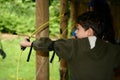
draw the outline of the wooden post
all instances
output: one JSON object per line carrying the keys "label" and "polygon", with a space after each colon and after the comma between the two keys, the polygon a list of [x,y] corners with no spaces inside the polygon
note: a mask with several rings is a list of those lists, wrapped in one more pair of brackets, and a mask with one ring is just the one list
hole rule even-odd
{"label": "wooden post", "polygon": [[80,5],[80,0],[71,0],[71,10],[70,8],[71,12],[70,10],[71,16],[70,14],[71,20],[71,31],[73,31],[75,26],[75,21],[81,10],[80,7],[81,3]]}
{"label": "wooden post", "polygon": [[77,10],[76,12],[76,6],[74,6],[78,4],[75,3],[75,0],[71,0],[71,4],[70,8],[71,6],[70,12],[71,16],[70,14],[71,20],[71,30],[72,32],[75,26],[75,20],[77,15],[76,14]]}
{"label": "wooden post", "polygon": [[[67,28],[68,24],[68,15],[66,15],[60,18],[60,31],[62,36],[60,37],[64,38],[67,38],[68,30]],[[68,77],[67,72],[67,64],[65,60],[64,59],[60,59],[60,80],[67,80],[67,75]],[[62,15],[67,12],[68,12],[68,0],[60,0],[60,15]]]}
{"label": "wooden post", "polygon": [[120,40],[120,23],[119,25],[120,18],[120,14],[119,16],[120,12],[120,8],[119,10],[120,6],[120,2],[119,4],[111,4],[111,11],[113,18],[113,23],[115,32],[115,36],[116,40]]}
{"label": "wooden post", "polygon": [[[36,51],[36,80],[49,80],[49,56],[48,58],[49,54],[47,55],[46,56],[43,52],[37,51]],[[36,23],[37,29],[39,27],[43,24],[47,22],[48,22],[49,18],[49,0],[36,0]],[[48,27],[46,28],[40,32],[36,34],[36,39],[39,39],[41,37],[48,37],[49,36],[49,32],[48,25],[45,25]]]}
{"label": "wooden post", "polygon": [[87,11],[88,7],[88,2],[90,2],[90,0],[71,0],[71,3],[70,8],[71,6],[70,10],[71,16],[70,14],[71,20],[71,24],[72,22],[71,26],[71,30],[72,32],[75,26],[75,20],[77,17],[78,16],[83,13]]}

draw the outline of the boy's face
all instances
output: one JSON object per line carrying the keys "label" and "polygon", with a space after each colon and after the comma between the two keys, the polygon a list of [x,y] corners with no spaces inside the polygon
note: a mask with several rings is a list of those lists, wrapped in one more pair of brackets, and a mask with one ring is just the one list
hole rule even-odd
{"label": "boy's face", "polygon": [[75,31],[77,38],[84,38],[90,36],[94,35],[93,34],[93,30],[91,28],[87,30],[84,29],[80,24],[76,24],[76,31]]}

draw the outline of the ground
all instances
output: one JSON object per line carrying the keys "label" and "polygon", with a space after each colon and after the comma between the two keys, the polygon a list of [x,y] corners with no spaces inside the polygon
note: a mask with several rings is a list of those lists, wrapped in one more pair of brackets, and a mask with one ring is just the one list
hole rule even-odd
{"label": "ground", "polygon": [[18,38],[18,35],[15,35],[6,33],[2,33],[1,35],[0,33],[0,39],[5,39],[3,40],[12,39]]}

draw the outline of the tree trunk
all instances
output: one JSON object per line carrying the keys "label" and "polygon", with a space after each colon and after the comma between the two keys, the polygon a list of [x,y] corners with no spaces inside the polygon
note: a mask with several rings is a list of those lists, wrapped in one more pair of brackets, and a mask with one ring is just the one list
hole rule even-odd
{"label": "tree trunk", "polygon": [[[49,80],[49,55],[50,54],[46,55],[42,52],[40,51],[36,51],[36,80]],[[49,18],[49,0],[36,0],[36,25],[38,30],[38,27],[41,27],[41,25],[47,22],[48,22]],[[49,35],[49,31],[48,24],[44,26],[47,27],[43,29],[45,30],[41,30],[43,31],[37,33],[36,35],[36,39],[40,39],[40,37],[48,37]]]}
{"label": "tree trunk", "polygon": [[[68,14],[65,14],[66,13],[68,12],[68,0],[60,0],[60,15],[63,15],[64,13],[65,15],[61,17],[60,20],[60,28],[61,38],[67,38],[68,30],[67,28],[68,24]],[[67,71],[67,63],[64,59],[60,59],[60,80],[67,80],[67,74],[68,76]]]}

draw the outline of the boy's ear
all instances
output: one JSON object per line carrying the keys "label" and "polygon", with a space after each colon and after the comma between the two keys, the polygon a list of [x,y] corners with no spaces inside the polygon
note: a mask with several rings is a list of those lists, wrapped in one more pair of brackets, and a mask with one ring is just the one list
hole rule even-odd
{"label": "boy's ear", "polygon": [[88,34],[89,36],[93,36],[94,34],[94,32],[92,28],[89,28],[88,30]]}

